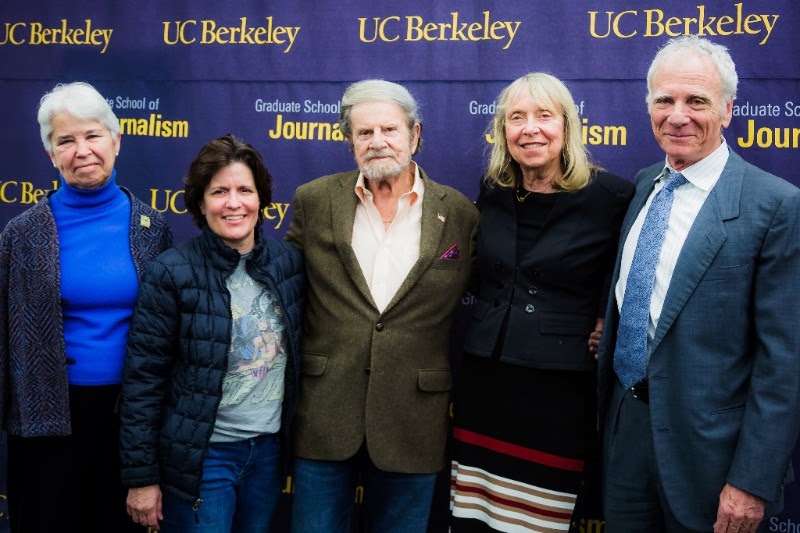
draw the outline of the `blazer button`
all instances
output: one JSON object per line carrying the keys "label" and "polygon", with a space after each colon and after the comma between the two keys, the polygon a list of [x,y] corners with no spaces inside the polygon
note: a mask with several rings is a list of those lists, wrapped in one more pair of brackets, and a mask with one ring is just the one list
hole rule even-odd
{"label": "blazer button", "polygon": [[375,325],[377,331],[380,332],[384,330],[384,324],[382,323],[377,323],[376,326]]}
{"label": "blazer button", "polygon": [[534,305],[532,304],[527,304],[525,307],[525,312],[528,313],[533,313],[535,309]]}
{"label": "blazer button", "polygon": [[531,295],[536,295],[538,292],[538,288],[535,286],[530,286],[528,289],[528,294]]}
{"label": "blazer button", "polygon": [[364,370],[364,372],[367,376],[368,375],[372,372],[371,371],[370,367],[366,367]]}

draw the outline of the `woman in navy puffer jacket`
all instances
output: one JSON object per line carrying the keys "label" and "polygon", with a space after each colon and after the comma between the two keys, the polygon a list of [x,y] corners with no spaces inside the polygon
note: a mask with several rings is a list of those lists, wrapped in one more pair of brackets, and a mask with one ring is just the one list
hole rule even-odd
{"label": "woman in navy puffer jacket", "polygon": [[129,487],[127,508],[134,521],[163,531],[267,531],[279,499],[288,450],[289,425],[295,408],[299,371],[298,353],[305,289],[301,254],[289,244],[263,237],[258,226],[271,199],[271,179],[257,150],[230,135],[209,142],[192,162],[186,180],[185,203],[194,220],[202,229],[202,235],[163,253],[153,261],[145,274],[130,331],[121,405],[121,455],[123,483]]}

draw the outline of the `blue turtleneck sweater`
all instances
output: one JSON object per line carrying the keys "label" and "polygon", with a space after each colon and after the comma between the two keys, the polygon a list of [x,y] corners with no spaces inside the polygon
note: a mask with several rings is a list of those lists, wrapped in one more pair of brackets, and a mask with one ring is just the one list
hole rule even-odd
{"label": "blue turtleneck sweater", "polygon": [[59,189],[49,197],[59,239],[61,290],[66,347],[68,380],[71,385],[95,386],[121,383],[128,328],[138,290],[138,279],[131,254],[129,233],[131,208],[129,198],[115,183],[115,170],[106,184],[96,190],[82,190],[68,185],[62,175]]}

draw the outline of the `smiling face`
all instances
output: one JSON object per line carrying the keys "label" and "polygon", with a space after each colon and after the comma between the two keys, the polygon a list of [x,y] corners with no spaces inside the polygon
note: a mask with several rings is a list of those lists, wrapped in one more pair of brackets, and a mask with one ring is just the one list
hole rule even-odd
{"label": "smiling face", "polygon": [[527,92],[520,92],[506,107],[504,128],[509,155],[520,165],[523,175],[533,172],[555,176],[560,174],[560,156],[564,146],[564,118],[560,111],[535,103]]}
{"label": "smiling face", "polygon": [[50,136],[53,152],[49,157],[69,185],[81,189],[97,189],[107,182],[113,171],[115,160],[120,144],[120,137],[114,138],[110,131],[97,120],[79,119],[64,111],[54,114],[51,120],[52,132]]}
{"label": "smiling face", "polygon": [[713,152],[722,142],[722,131],[731,121],[733,100],[723,102],[723,91],[718,69],[710,58],[702,55],[692,54],[673,58],[665,62],[653,76],[650,107],[651,124],[655,138],[668,157],[669,164],[677,170],[681,170],[701,160]]}
{"label": "smiling face", "polygon": [[213,176],[205,190],[200,209],[210,229],[224,241],[226,245],[243,253],[249,252],[254,247],[254,230],[257,223],[260,203],[252,172],[248,166],[238,161],[224,167]]}
{"label": "smiling face", "polygon": [[358,167],[366,178],[372,180],[394,179],[408,169],[419,138],[420,128],[419,124],[415,124],[413,131],[408,129],[406,113],[397,104],[380,101],[369,101],[353,106],[350,115],[350,121],[353,138],[353,150]]}

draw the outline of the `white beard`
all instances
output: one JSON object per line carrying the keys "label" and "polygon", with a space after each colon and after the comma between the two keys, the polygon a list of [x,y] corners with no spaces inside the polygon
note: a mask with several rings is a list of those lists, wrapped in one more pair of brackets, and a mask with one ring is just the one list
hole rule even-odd
{"label": "white beard", "polygon": [[362,173],[365,178],[372,181],[380,181],[393,178],[401,174],[408,167],[408,163],[404,166],[400,162],[392,161],[394,162],[376,163],[369,163],[362,169]]}

